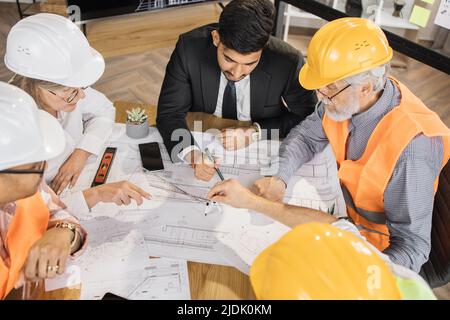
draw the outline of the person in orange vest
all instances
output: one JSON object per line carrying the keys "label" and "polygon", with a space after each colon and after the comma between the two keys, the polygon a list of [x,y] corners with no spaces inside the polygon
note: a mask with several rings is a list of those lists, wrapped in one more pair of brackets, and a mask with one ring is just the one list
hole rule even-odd
{"label": "person in orange vest", "polygon": [[278,299],[299,300],[437,300],[432,290],[421,276],[406,268],[392,263],[388,258],[367,242],[363,240],[355,226],[346,230],[327,224],[315,222],[299,225],[276,242],[264,250],[254,261],[250,270],[250,280],[255,294],[258,299],[271,300]]}
{"label": "person in orange vest", "polygon": [[393,262],[417,272],[428,259],[431,247],[431,227],[434,196],[437,189],[439,173],[450,157],[450,130],[435,113],[430,110],[407,87],[397,80],[386,75],[393,52],[383,32],[376,24],[366,19],[349,17],[337,19],[326,24],[314,35],[308,47],[308,60],[299,73],[300,84],[306,89],[315,90],[319,99],[315,112],[294,128],[282,143],[276,175],[257,180],[253,186],[254,195],[234,181],[228,181],[214,187],[209,194],[211,199],[260,211],[292,227],[302,223],[314,221],[329,223],[335,222],[337,218],[321,211],[287,205],[275,202],[282,199],[290,178],[295,171],[330,143],[337,161],[338,174],[346,204],[348,217],[372,245],[390,257]]}
{"label": "person in orange vest", "polygon": [[22,286],[26,281],[34,282],[64,273],[66,263],[70,256],[79,253],[86,239],[86,234],[80,227],[76,219],[65,210],[65,206],[43,180],[43,176],[47,161],[61,153],[65,145],[64,132],[56,119],[44,111],[38,109],[33,99],[24,91],[14,86],[0,82],[0,298],[4,299],[12,289]]}

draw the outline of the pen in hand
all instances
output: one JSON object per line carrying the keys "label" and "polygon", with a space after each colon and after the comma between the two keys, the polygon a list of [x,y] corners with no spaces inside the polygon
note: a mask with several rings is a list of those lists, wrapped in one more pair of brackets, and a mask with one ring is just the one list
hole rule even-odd
{"label": "pen in hand", "polygon": [[[205,150],[205,153],[209,160],[213,162],[213,163],[215,162],[214,159],[209,151],[209,150],[207,147]],[[219,176],[222,181],[224,181],[225,180],[219,168],[215,167],[215,170]]]}

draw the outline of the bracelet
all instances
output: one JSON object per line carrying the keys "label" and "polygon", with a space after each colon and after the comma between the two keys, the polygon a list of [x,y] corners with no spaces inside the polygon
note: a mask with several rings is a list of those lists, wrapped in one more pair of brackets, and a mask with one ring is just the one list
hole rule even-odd
{"label": "bracelet", "polygon": [[56,222],[55,228],[65,228],[71,230],[74,234],[74,236],[70,244],[70,248],[72,249],[75,245],[77,242],[79,235],[77,225],[74,224],[69,222],[58,222],[57,224]]}

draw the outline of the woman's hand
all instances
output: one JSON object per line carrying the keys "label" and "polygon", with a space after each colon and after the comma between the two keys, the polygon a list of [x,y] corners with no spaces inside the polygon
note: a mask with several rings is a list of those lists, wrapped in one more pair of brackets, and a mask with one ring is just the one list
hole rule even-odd
{"label": "woman's hand", "polygon": [[32,246],[29,252],[28,257],[25,263],[24,270],[25,276],[28,281],[36,281],[48,278],[52,278],[59,274],[64,273],[66,262],[70,254],[70,245],[73,239],[74,235],[72,230],[65,228],[51,228]]}
{"label": "woman's hand", "polygon": [[117,205],[129,205],[132,199],[135,200],[138,205],[141,205],[145,199],[151,199],[151,195],[132,183],[125,181],[119,181],[121,182],[109,183],[90,188],[82,192],[89,208],[90,209],[95,206],[98,202],[113,203]]}
{"label": "woman's hand", "polygon": [[64,163],[60,168],[58,173],[53,180],[51,184],[51,188],[59,195],[69,184],[70,189],[75,185],[81,172],[85,165],[87,160],[91,153],[80,149],[76,149],[71,155]]}

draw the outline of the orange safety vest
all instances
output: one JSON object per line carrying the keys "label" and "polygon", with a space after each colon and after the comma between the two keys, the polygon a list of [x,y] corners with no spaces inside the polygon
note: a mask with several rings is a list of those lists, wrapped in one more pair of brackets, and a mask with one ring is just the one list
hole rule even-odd
{"label": "orange safety vest", "polygon": [[30,249],[43,235],[47,229],[50,215],[49,209],[44,202],[39,192],[33,196],[16,202],[16,210],[7,232],[6,243],[10,257],[9,268],[0,257],[0,298],[3,300],[14,287],[19,277],[21,271],[26,261]]}
{"label": "orange safety vest", "polygon": [[[354,161],[346,159],[346,150],[349,120],[340,122],[333,121],[325,114],[323,118],[323,127],[337,160],[338,168],[338,174],[343,192],[348,214],[360,231],[367,240],[381,251],[389,247],[389,231],[386,224],[386,219],[384,211],[384,193],[397,162],[403,151],[414,138],[421,133],[428,137],[440,136],[443,138],[444,152],[442,167],[446,164],[450,157],[450,130],[441,120],[438,115],[426,107],[421,100],[414,96],[408,88],[396,80],[391,78],[401,93],[401,99],[400,104],[383,117],[374,130],[370,137],[365,150],[360,159]],[[438,178],[436,178],[434,188],[435,193],[438,185]]]}

